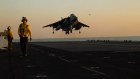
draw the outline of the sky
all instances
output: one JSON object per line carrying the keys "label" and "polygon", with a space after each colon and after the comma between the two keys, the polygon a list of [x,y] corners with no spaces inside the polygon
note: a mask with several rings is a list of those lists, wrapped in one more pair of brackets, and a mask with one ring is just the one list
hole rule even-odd
{"label": "sky", "polygon": [[[17,32],[20,23],[23,16],[27,17],[29,21],[28,23],[31,27],[32,31],[32,38],[36,39],[47,38],[70,38],[91,37],[100,37],[129,36],[140,36],[140,0],[0,0],[0,31],[2,31],[7,28],[7,26],[11,25],[12,29],[14,36],[14,38],[19,38]],[[75,31],[71,34],[69,35],[65,35],[65,33],[61,31],[56,31],[54,35],[52,32],[53,32],[52,28],[46,28],[44,29],[41,27],[57,21],[62,19],[60,18],[62,17],[64,18],[70,15],[72,13],[73,13],[77,16],[78,16],[79,21],[84,23],[90,26],[90,28],[82,28],[81,30],[81,34],[79,34],[79,31]]]}

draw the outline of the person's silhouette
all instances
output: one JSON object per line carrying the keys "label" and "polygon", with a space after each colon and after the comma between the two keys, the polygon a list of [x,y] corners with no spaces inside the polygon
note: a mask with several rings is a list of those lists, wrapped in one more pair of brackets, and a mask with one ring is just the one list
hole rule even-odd
{"label": "person's silhouette", "polygon": [[26,17],[23,17],[21,21],[23,22],[19,25],[18,32],[20,38],[20,42],[21,50],[23,54],[23,56],[27,56],[27,50],[28,38],[30,35],[30,40],[32,40],[31,34],[30,25],[27,24],[28,21]]}
{"label": "person's silhouette", "polygon": [[8,44],[8,50],[11,51],[12,47],[13,34],[11,30],[11,27],[9,25],[7,28],[6,36],[7,34]]}

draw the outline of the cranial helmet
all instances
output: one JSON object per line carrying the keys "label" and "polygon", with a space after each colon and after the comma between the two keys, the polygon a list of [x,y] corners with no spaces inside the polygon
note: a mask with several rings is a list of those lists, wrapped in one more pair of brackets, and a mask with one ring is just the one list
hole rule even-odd
{"label": "cranial helmet", "polygon": [[22,21],[21,19],[22,22],[25,21],[27,22],[28,21],[26,17],[22,17]]}
{"label": "cranial helmet", "polygon": [[11,27],[9,26],[6,28],[9,30],[11,30]]}

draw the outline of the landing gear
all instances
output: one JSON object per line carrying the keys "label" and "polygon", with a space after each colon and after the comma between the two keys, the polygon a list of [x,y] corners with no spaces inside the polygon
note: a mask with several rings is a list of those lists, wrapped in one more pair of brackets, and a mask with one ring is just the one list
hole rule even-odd
{"label": "landing gear", "polygon": [[81,31],[79,31],[79,34],[81,34]]}
{"label": "landing gear", "polygon": [[72,34],[72,29],[70,30],[71,32]]}
{"label": "landing gear", "polygon": [[69,31],[67,31],[64,33],[69,35]]}
{"label": "landing gear", "polygon": [[53,35],[54,33],[54,27],[53,29]]}

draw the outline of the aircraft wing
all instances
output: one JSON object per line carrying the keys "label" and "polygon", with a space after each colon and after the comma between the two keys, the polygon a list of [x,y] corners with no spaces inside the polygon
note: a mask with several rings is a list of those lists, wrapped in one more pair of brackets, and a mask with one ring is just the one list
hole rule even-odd
{"label": "aircraft wing", "polygon": [[44,26],[43,27],[43,28],[47,27],[51,27],[55,28],[59,25],[60,21],[54,23]]}
{"label": "aircraft wing", "polygon": [[91,27],[87,25],[80,22],[78,22],[78,25],[80,25],[84,27]]}

